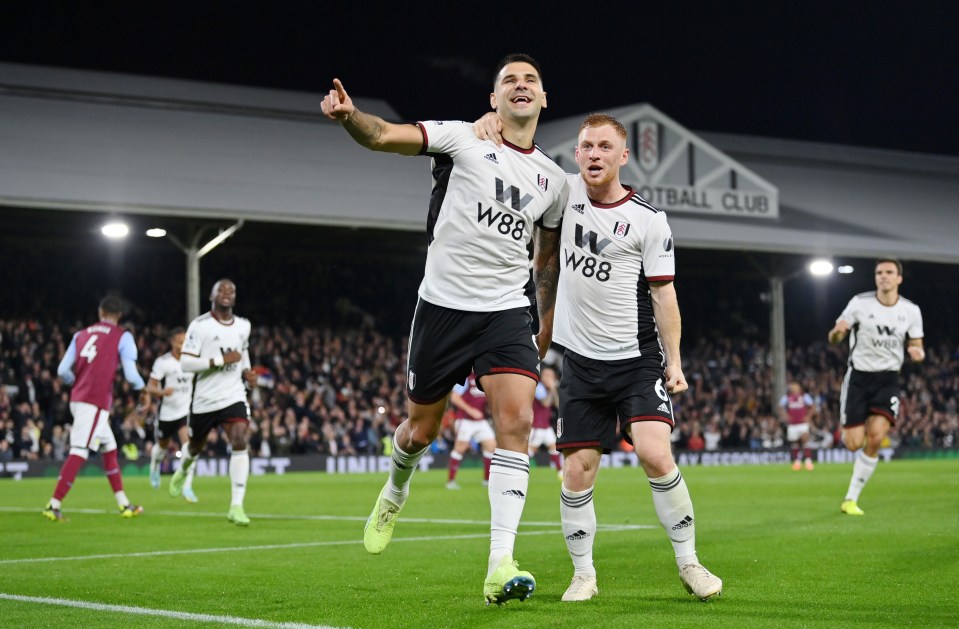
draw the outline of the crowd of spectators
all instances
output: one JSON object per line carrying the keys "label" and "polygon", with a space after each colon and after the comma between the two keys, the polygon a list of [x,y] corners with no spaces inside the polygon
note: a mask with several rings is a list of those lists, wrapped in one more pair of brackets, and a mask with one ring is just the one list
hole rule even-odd
{"label": "crowd of spectators", "polygon": [[[298,454],[378,454],[389,448],[391,432],[405,418],[406,339],[380,333],[368,319],[345,329],[321,328],[255,327],[250,352],[259,380],[251,395],[251,452],[259,456]],[[691,390],[674,400],[678,425],[673,435],[676,449],[774,449],[784,447],[784,423],[772,398],[772,367],[768,345],[755,340],[709,339],[684,348],[684,368]],[[68,326],[32,321],[0,320],[0,461],[16,458],[62,460],[69,447],[69,391],[56,376],[56,366],[78,324]],[[928,346],[926,362],[903,368],[900,420],[891,435],[892,445],[933,448],[959,448],[959,346],[942,343]],[[787,349],[788,378],[799,382],[816,401],[812,446],[828,447],[839,441],[839,393],[845,369],[846,348],[817,344]],[[112,415],[113,429],[128,458],[145,455],[153,445],[152,417],[145,420],[136,411],[137,395],[118,377]],[[140,370],[146,379],[154,360],[167,350],[165,326],[130,326],[138,345]],[[206,456],[227,456],[229,444],[214,430],[207,445]],[[445,429],[437,446],[441,450],[453,436]]]}

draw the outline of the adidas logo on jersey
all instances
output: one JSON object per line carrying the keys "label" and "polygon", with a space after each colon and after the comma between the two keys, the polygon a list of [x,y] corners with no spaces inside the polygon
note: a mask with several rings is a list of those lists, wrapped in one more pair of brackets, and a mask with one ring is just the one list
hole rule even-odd
{"label": "adidas logo on jersey", "polygon": [[669,409],[666,403],[661,403],[658,408],[657,410],[661,412],[668,413],[669,413]]}
{"label": "adidas logo on jersey", "polygon": [[502,491],[502,495],[514,497],[525,500],[525,494],[519,490],[511,489],[503,492]]}
{"label": "adidas logo on jersey", "polygon": [[693,518],[688,515],[685,518],[675,525],[671,527],[673,531],[674,530],[678,530],[687,528],[693,524]]}
{"label": "adidas logo on jersey", "polygon": [[571,534],[567,536],[566,535],[566,539],[571,541],[584,539],[589,537],[589,534],[581,529]]}
{"label": "adidas logo on jersey", "polygon": [[571,207],[572,209],[581,214],[584,214],[585,208],[585,204],[572,204]]}
{"label": "adidas logo on jersey", "polygon": [[495,153],[491,153],[484,155],[484,158],[490,161],[495,164],[498,164],[498,160]]}

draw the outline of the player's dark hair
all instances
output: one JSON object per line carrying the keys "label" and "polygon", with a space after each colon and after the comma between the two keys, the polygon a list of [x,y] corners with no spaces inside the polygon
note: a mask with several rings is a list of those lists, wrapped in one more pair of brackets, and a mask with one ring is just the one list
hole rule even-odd
{"label": "player's dark hair", "polygon": [[898,275],[902,275],[903,270],[902,263],[897,258],[891,257],[884,257],[876,260],[874,267],[875,270],[878,266],[883,263],[890,263],[894,264],[897,268]]}
{"label": "player's dark hair", "polygon": [[227,278],[223,278],[216,281],[213,285],[211,289],[210,298],[211,301],[215,299],[216,293],[219,286],[223,283],[228,282],[233,284],[232,280]]}
{"label": "player's dark hair", "polygon": [[493,84],[495,88],[498,81],[498,75],[506,65],[513,63],[526,63],[532,66],[538,75],[542,84],[543,80],[543,75],[539,64],[534,58],[527,54],[523,53],[511,53],[500,60],[495,69],[493,76]]}
{"label": "player's dark hair", "polygon": [[121,315],[124,313],[124,304],[122,299],[116,296],[110,295],[103,298],[99,305],[99,309],[108,314]]}
{"label": "player's dark hair", "polygon": [[176,335],[185,333],[185,328],[178,326],[169,330],[169,331],[167,336],[168,340],[172,340]]}

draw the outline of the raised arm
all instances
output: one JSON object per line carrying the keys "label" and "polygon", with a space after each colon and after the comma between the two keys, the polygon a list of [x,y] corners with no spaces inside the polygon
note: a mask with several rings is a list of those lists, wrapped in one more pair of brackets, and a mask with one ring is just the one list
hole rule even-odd
{"label": "raised arm", "polygon": [[377,116],[358,111],[339,79],[333,79],[334,87],[324,99],[321,105],[322,111],[327,118],[338,121],[357,143],[371,150],[396,153],[409,156],[419,154],[423,147],[423,134],[416,125],[389,123]]}

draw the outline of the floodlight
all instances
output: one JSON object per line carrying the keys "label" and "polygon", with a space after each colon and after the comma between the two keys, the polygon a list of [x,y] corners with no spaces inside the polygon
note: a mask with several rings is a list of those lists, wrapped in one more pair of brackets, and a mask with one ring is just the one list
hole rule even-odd
{"label": "floodlight", "polygon": [[834,266],[830,261],[823,259],[818,259],[813,261],[808,265],[808,269],[811,274],[815,276],[823,276],[828,275],[833,272]]}
{"label": "floodlight", "polygon": [[113,239],[125,238],[129,233],[129,228],[125,223],[119,222],[105,224],[101,229],[102,234],[106,237]]}
{"label": "floodlight", "polygon": [[161,238],[166,236],[166,230],[161,228],[151,228],[145,232],[148,237],[155,238]]}

